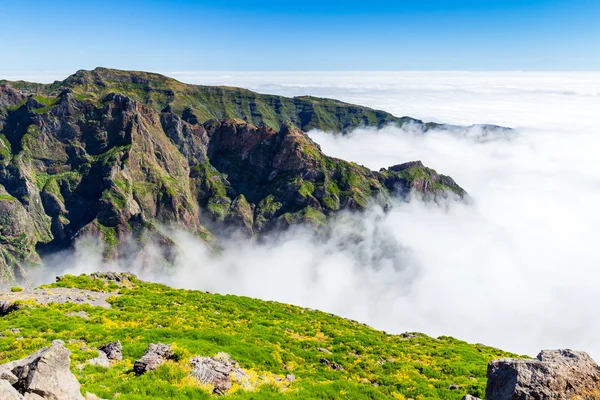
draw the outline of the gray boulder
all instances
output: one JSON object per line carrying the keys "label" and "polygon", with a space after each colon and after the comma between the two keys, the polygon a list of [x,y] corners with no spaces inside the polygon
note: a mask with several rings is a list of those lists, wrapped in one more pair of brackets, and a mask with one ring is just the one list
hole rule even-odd
{"label": "gray boulder", "polygon": [[98,357],[94,358],[91,359],[87,361],[88,364],[100,366],[106,368],[110,368],[110,362],[106,354],[98,349]]}
{"label": "gray boulder", "polygon": [[598,384],[600,380],[600,369],[587,353],[570,350],[544,350],[538,354],[537,359],[500,359],[492,361],[488,364],[486,398],[488,400],[541,400],[550,399],[557,400],[577,398],[585,399],[598,398],[600,393]]}
{"label": "gray boulder", "polygon": [[481,400],[480,398],[470,395],[466,394],[468,395],[463,396],[461,400]]}
{"label": "gray boulder", "polygon": [[114,342],[108,343],[99,347],[98,350],[106,354],[107,358],[110,360],[122,361],[122,349],[123,351],[122,344],[118,341]]}
{"label": "gray boulder", "polygon": [[214,357],[195,357],[190,359],[193,369],[191,375],[201,383],[213,385],[215,394],[224,395],[231,387],[232,378],[238,379],[247,375],[242,369],[237,362],[231,359],[229,355],[225,353],[219,353]]}
{"label": "gray boulder", "polygon": [[169,345],[157,343],[155,344],[149,344],[145,351],[144,355],[134,363],[134,371],[138,374],[142,374],[148,371],[157,369],[159,366],[167,360],[175,357]]}
{"label": "gray boulder", "polygon": [[[44,348],[33,354],[23,359],[7,363],[0,366],[0,390],[1,398],[31,400],[36,399],[85,400],[80,391],[80,384],[77,379],[70,371],[70,351],[64,346],[64,342],[57,340],[52,343],[52,346]],[[21,397],[17,396],[8,388],[7,384],[12,386]]]}
{"label": "gray boulder", "polygon": [[23,400],[24,398],[11,384],[9,381],[5,380],[0,380],[0,399],[5,400]]}

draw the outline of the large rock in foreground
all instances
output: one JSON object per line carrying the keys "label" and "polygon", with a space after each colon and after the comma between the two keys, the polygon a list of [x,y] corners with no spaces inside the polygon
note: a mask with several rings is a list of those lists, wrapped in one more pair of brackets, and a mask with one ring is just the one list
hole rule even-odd
{"label": "large rock in foreground", "polygon": [[487,375],[488,379],[486,394],[486,400],[518,400],[571,399],[596,399],[600,398],[599,382],[600,378],[600,368],[587,353],[565,349],[566,350],[545,350],[539,353],[536,359],[500,359],[489,362]]}
{"label": "large rock in foreground", "polygon": [[7,363],[0,366],[0,393],[3,399],[20,399],[79,400],[85,400],[80,391],[80,384],[77,379],[70,371],[70,352],[64,345],[63,341],[54,341],[51,347],[44,348],[33,354],[23,359]]}

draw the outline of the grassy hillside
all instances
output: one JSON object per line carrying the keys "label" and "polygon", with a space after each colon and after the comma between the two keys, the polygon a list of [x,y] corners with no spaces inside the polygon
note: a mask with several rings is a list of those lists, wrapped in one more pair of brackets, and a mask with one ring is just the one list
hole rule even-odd
{"label": "grassy hillside", "polygon": [[[201,386],[190,375],[189,358],[195,355],[212,356],[225,351],[248,372],[256,387],[247,391],[235,384],[226,396],[238,399],[294,398],[299,399],[424,399],[428,398],[459,399],[466,393],[483,397],[487,363],[492,359],[512,355],[484,345],[473,345],[448,337],[432,338],[422,334],[390,335],[362,324],[326,313],[279,303],[229,295],[210,294],[198,291],[178,290],[157,284],[142,282],[131,276],[120,288],[114,281],[82,275],[64,277],[50,288],[76,288],[115,292],[108,300],[113,306],[109,309],[87,305],[63,304],[38,305],[32,301],[21,301],[22,307],[0,318],[0,363],[23,357],[57,339],[63,339],[72,353],[72,369],[82,384],[82,393],[90,392],[106,399],[208,399],[213,397],[209,387]],[[133,362],[142,355],[147,344],[156,342],[171,344],[176,348],[176,360],[168,361],[156,370],[137,377],[132,370]],[[86,365],[81,369],[77,366],[96,356],[94,349],[105,343],[118,340],[123,343],[123,360],[106,369],[98,366]],[[323,358],[342,366],[341,370],[332,369],[323,362]],[[294,374],[294,382],[285,381],[286,374]],[[459,389],[449,390],[449,385],[458,385]]]}

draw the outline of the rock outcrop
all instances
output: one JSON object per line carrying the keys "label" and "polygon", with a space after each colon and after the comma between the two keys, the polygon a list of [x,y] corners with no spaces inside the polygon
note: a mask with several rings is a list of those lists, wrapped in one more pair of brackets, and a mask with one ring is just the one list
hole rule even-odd
{"label": "rock outcrop", "polygon": [[170,345],[158,343],[148,345],[143,356],[134,363],[134,371],[139,375],[152,370],[156,369],[167,360],[173,358],[174,356]]}
{"label": "rock outcrop", "polygon": [[44,305],[52,303],[61,304],[69,303],[82,304],[106,308],[112,307],[106,300],[113,296],[118,297],[119,295],[113,292],[101,292],[88,290],[69,288],[57,288],[49,289],[37,288],[35,289],[27,289],[17,292],[0,292],[0,315],[8,313],[18,307],[13,304],[18,301],[33,300],[37,303]]}
{"label": "rock outcrop", "polygon": [[538,354],[537,359],[499,359],[490,362],[488,366],[488,380],[485,400],[544,400],[557,399],[561,400],[574,399],[595,399],[600,398],[600,369],[587,353],[573,350],[544,350]]}
{"label": "rock outcrop", "polygon": [[122,345],[120,341],[108,343],[99,347],[98,350],[104,353],[109,360],[122,361],[122,349],[123,351]]}
{"label": "rock outcrop", "polygon": [[191,375],[198,380],[201,384],[213,385],[213,393],[223,395],[231,388],[232,381],[246,376],[246,373],[242,370],[237,362],[231,359],[229,355],[225,353],[220,353],[213,357],[195,357],[190,360],[193,367]]}
{"label": "rock outcrop", "polygon": [[26,358],[0,365],[0,399],[17,399],[34,400],[38,399],[51,400],[85,400],[80,391],[80,384],[77,379],[70,371],[70,351],[64,346],[64,342],[56,340],[50,347],[44,348]]}
{"label": "rock outcrop", "polygon": [[98,356],[87,361],[88,364],[99,366],[106,368],[110,368],[110,361],[105,353],[99,350],[98,351]]}

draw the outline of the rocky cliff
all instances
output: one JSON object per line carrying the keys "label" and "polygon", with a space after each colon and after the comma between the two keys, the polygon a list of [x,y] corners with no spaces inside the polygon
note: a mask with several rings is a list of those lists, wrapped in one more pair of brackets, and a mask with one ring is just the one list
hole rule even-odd
{"label": "rocky cliff", "polygon": [[122,254],[128,244],[152,241],[168,248],[172,243],[155,228],[159,224],[174,225],[210,242],[222,226],[233,226],[251,236],[276,228],[302,222],[320,225],[332,214],[342,209],[362,210],[370,200],[384,202],[391,195],[403,196],[413,191],[431,197],[449,195],[464,196],[465,192],[449,177],[441,175],[417,162],[401,164],[376,172],[356,164],[326,156],[302,130],[316,128],[343,131],[362,124],[406,123],[386,113],[325,99],[267,96],[240,89],[190,86],[156,74],[97,69],[93,71],[81,71],[63,81],[48,85],[13,82],[0,84],[0,280],[22,279],[28,266],[38,264],[39,255],[70,247],[79,238],[88,236],[101,239],[105,245],[105,256],[112,259]]}

